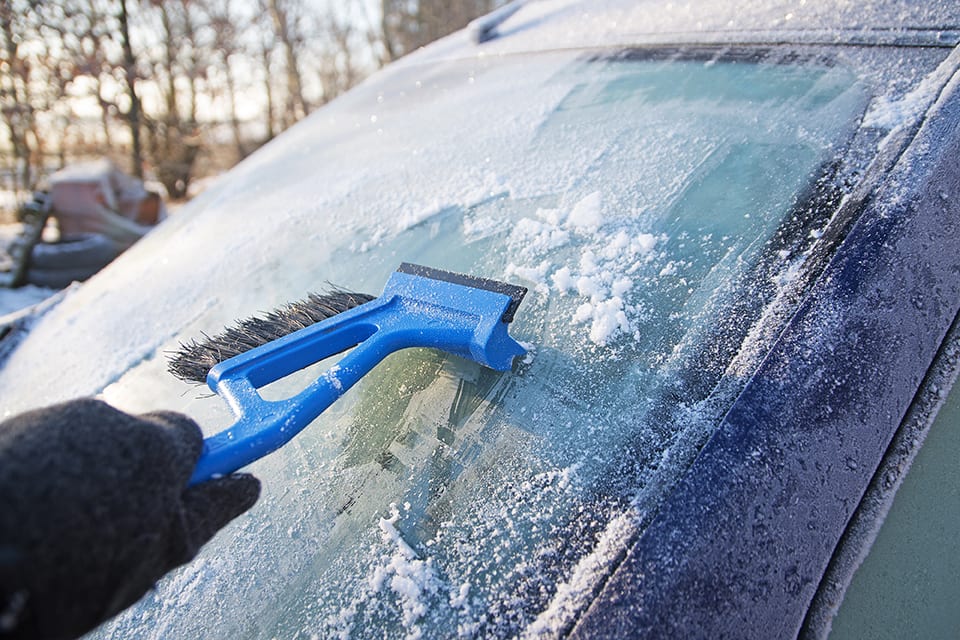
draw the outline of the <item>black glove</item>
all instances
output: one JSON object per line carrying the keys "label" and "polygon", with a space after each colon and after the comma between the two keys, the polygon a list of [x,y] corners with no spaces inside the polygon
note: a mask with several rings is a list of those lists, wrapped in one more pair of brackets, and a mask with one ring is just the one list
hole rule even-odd
{"label": "black glove", "polygon": [[253,505],[259,496],[260,484],[252,475],[237,474],[185,488],[202,449],[202,433],[189,417],[169,412],[130,416],[94,399],[77,400],[20,415],[0,424],[0,638],[73,638],[85,633],[140,599],[164,573],[191,560],[220,528]]}

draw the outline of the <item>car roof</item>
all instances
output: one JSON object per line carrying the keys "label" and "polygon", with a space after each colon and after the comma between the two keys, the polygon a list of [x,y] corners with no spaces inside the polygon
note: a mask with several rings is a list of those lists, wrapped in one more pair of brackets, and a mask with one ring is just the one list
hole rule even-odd
{"label": "car roof", "polygon": [[488,55],[557,49],[665,44],[770,43],[892,44],[919,46],[953,46],[960,41],[960,18],[955,4],[945,1],[919,3],[908,0],[889,0],[867,3],[820,0],[658,2],[654,1],[604,0],[585,2],[575,0],[519,0],[473,23],[466,29],[427,47],[406,59],[406,63],[466,55],[481,51]]}

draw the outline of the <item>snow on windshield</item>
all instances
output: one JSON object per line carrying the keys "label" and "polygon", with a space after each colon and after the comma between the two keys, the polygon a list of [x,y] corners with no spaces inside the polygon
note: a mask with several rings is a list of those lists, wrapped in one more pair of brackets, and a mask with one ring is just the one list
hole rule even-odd
{"label": "snow on windshield", "polygon": [[[443,64],[429,72],[409,67],[349,95],[260,151],[112,266],[104,276],[63,303],[87,308],[74,331],[95,324],[99,356],[86,349],[65,368],[67,393],[99,393],[124,410],[172,409],[188,412],[211,434],[230,425],[230,412],[218,398],[190,390],[166,374],[163,354],[181,341],[331,283],[376,294],[401,260],[530,285],[511,332],[530,346],[530,355],[506,375],[428,350],[409,350],[389,357],[291,444],[250,468],[265,482],[262,501],[206,547],[198,560],[162,582],[154,594],[103,631],[127,637],[501,637],[560,633],[588,601],[600,579],[691,459],[730,399],[714,392],[727,364],[760,314],[772,282],[760,266],[787,272],[791,251],[810,239],[805,226],[794,224],[815,181],[847,140],[866,104],[864,88],[840,65],[767,63],[759,58],[685,56],[677,52],[582,59],[570,53]],[[138,312],[133,319],[110,315],[118,299]]]}

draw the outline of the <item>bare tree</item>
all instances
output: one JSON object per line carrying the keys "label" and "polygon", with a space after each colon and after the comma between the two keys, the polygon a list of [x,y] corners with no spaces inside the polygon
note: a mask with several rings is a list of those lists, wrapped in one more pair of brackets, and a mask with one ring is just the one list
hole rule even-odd
{"label": "bare tree", "polygon": [[265,114],[264,118],[265,128],[265,137],[264,142],[271,140],[276,135],[275,128],[275,102],[273,85],[272,62],[272,55],[276,40],[272,29],[260,29],[259,42],[259,47],[257,52],[263,75],[263,86],[265,101]]}
{"label": "bare tree", "polygon": [[322,98],[325,103],[354,84],[355,71],[353,67],[350,46],[350,41],[353,29],[349,23],[342,22],[332,15],[326,15],[323,24],[323,29],[326,39],[319,61],[319,74],[322,92]]}
{"label": "bare tree", "polygon": [[2,41],[2,57],[0,61],[0,107],[13,155],[13,166],[16,177],[14,187],[18,190],[31,190],[35,185],[38,175],[39,154],[41,145],[36,129],[34,101],[31,88],[34,65],[21,48],[26,32],[36,26],[28,23],[34,14],[25,3],[3,0],[0,4],[0,37]]}
{"label": "bare tree", "polygon": [[130,104],[125,115],[131,134],[131,161],[133,174],[139,178],[143,178],[143,154],[141,136],[142,107],[137,91],[137,61],[133,51],[130,33],[130,19],[126,0],[119,0],[119,20],[121,43],[123,53],[122,72]]}
{"label": "bare tree", "polygon": [[[56,149],[60,165],[83,153],[110,153],[117,141],[130,139],[129,168],[136,176],[143,176],[148,155],[151,169],[173,198],[186,195],[200,152],[217,162],[222,157],[244,157],[259,141],[245,137],[240,100],[250,98],[253,83],[259,84],[266,140],[308,114],[312,106],[329,100],[356,84],[369,70],[448,33],[499,4],[499,0],[464,0],[449,4],[441,0],[381,0],[379,16],[368,0],[324,0],[328,4],[308,5],[305,0],[257,0],[254,15],[245,15],[239,0],[0,0],[0,125],[7,136],[3,142],[20,188],[32,189],[44,170],[43,149]],[[90,127],[73,116],[82,91],[99,105],[99,122]],[[230,128],[230,150],[210,151],[217,144],[215,135],[200,136],[224,123]],[[202,108],[206,98],[215,103],[219,93],[226,105],[223,117]],[[41,139],[40,131],[52,132],[49,140]],[[254,78],[248,77],[250,68],[259,70]]]}
{"label": "bare tree", "polygon": [[[193,19],[190,3],[158,0],[150,0],[151,7],[160,24],[162,54],[153,66],[155,70],[154,79],[161,96],[160,109],[152,114],[144,113],[143,119],[149,138],[150,158],[158,180],[162,183],[170,196],[174,198],[181,198],[186,195],[198,151],[197,139],[195,135],[196,89],[191,71],[196,42],[191,42],[188,35],[193,26]],[[184,119],[181,106],[182,100],[177,80],[185,75],[188,79],[189,92],[188,115]],[[186,41],[188,45],[186,52],[183,45]]]}
{"label": "bare tree", "polygon": [[[93,92],[100,109],[101,119],[101,130],[105,150],[109,153],[113,146],[113,141],[111,121],[119,112],[117,104],[106,95],[106,81],[112,74],[112,65],[107,52],[107,45],[113,25],[110,16],[101,11],[99,4],[96,0],[84,0],[76,10],[71,32],[75,35],[77,44],[73,49],[65,45],[66,51],[73,56],[76,67],[76,76],[85,75],[93,80]],[[65,43],[69,42],[66,32],[61,32],[61,41]]]}
{"label": "bare tree", "polygon": [[237,84],[231,59],[240,56],[241,50],[238,33],[244,29],[238,23],[239,19],[233,10],[231,0],[207,0],[206,9],[213,35],[213,50],[225,81],[230,125],[238,159],[243,159],[248,153],[243,140],[240,122],[237,112]]}
{"label": "bare tree", "polygon": [[103,3],[96,0],[63,0],[57,3],[34,3],[35,9],[40,13],[41,25],[40,37],[44,43],[55,43],[57,55],[50,51],[46,54],[47,63],[63,86],[52,108],[57,109],[64,102],[69,107],[73,97],[65,92],[66,86],[75,83],[82,78],[89,78],[91,85],[90,93],[100,108],[100,134],[104,140],[100,150],[109,150],[112,145],[111,119],[118,113],[118,107],[108,94],[107,87],[113,84],[112,75],[115,64],[108,55],[108,49],[113,33],[118,27],[115,17],[101,8]]}
{"label": "bare tree", "polygon": [[206,76],[206,67],[201,59],[202,54],[200,41],[198,35],[198,20],[193,9],[196,0],[180,0],[180,11],[183,21],[183,27],[181,45],[186,48],[185,57],[185,62],[183,70],[188,85],[190,98],[186,119],[191,129],[196,127],[198,120],[197,110],[198,82]]}
{"label": "bare tree", "polygon": [[263,7],[271,18],[276,39],[284,53],[286,85],[286,102],[281,121],[283,128],[287,128],[295,122],[308,114],[310,110],[308,102],[304,98],[303,80],[300,68],[300,59],[303,49],[304,39],[300,32],[299,19],[303,11],[303,5],[297,0],[261,0],[265,3]]}
{"label": "bare tree", "polygon": [[41,44],[40,55],[46,62],[45,76],[47,80],[45,84],[45,96],[41,99],[35,99],[35,105],[47,113],[49,118],[53,119],[58,130],[58,135],[56,142],[58,168],[65,166],[67,162],[68,151],[74,126],[74,114],[73,103],[70,99],[69,91],[75,77],[74,68],[68,59],[55,55],[51,50],[51,43],[44,39]]}

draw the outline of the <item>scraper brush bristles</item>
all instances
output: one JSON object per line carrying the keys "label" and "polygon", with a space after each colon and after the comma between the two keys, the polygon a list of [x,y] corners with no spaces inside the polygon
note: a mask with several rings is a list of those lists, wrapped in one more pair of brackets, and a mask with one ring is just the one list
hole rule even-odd
{"label": "scraper brush bristles", "polygon": [[240,321],[236,325],[213,337],[205,335],[200,339],[181,344],[181,348],[171,356],[168,371],[181,380],[201,383],[205,382],[208,373],[215,365],[237,355],[244,353],[374,299],[371,295],[335,289],[321,294],[312,293],[306,299],[288,304],[262,316],[257,316]]}

